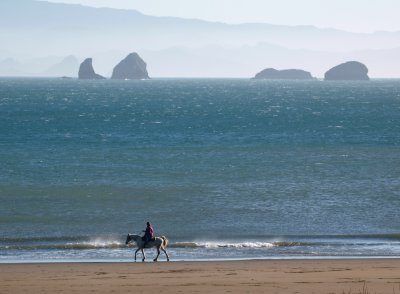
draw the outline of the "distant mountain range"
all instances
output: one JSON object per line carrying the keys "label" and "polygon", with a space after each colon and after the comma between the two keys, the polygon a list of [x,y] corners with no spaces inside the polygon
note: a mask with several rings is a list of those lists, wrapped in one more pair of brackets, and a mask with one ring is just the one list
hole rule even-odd
{"label": "distant mountain range", "polygon": [[21,62],[15,59],[11,58],[7,58],[3,60],[0,60],[0,76],[21,76],[54,77],[59,77],[63,76],[76,77],[78,72],[79,65],[80,63],[76,57],[72,56],[68,56],[64,58],[62,57],[54,57],[34,58]]}
{"label": "distant mountain range", "polygon": [[[147,16],[137,11],[87,7],[79,5],[60,4],[30,0],[0,0],[0,75],[71,75],[77,64],[87,57],[92,57],[100,74],[108,76],[114,64],[129,52],[139,52],[148,64],[150,76],[252,76],[265,67],[286,68],[303,68],[320,77],[331,66],[350,59],[356,59],[368,65],[372,77],[400,77],[400,32],[353,33],[332,29],[322,29],[310,26],[285,26],[266,24],[241,24],[235,25],[191,19]],[[64,59],[72,54],[75,58]]]}
{"label": "distant mountain range", "polygon": [[322,78],[328,69],[342,62],[353,60],[358,60],[368,65],[371,78],[383,78],[400,77],[400,48],[376,50],[362,50],[345,52],[319,51],[304,49],[291,49],[269,44],[260,44],[255,46],[245,46],[238,48],[227,48],[215,46],[210,46],[196,49],[190,48],[173,48],[159,51],[141,50],[141,56],[147,61],[150,72],[159,76],[170,76],[179,77],[183,76],[196,77],[200,76],[207,77],[252,77],[258,72],[265,68],[271,67],[279,69],[289,69],[296,68],[310,71],[314,76]]}

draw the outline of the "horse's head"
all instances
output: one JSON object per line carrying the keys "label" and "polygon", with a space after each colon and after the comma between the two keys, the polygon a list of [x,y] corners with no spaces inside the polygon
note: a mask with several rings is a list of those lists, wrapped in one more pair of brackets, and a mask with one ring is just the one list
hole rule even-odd
{"label": "horse's head", "polygon": [[131,242],[132,238],[130,234],[128,234],[126,240],[125,244],[127,245]]}
{"label": "horse's head", "polygon": [[128,234],[126,240],[126,245],[132,242],[133,240],[133,242],[137,242],[139,238],[140,240],[141,238],[141,236],[134,234]]}

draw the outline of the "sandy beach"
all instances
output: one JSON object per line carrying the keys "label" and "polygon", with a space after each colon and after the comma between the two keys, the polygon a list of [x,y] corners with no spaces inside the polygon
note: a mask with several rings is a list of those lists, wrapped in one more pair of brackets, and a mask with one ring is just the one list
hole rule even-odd
{"label": "sandy beach", "polygon": [[380,260],[320,260],[260,261],[185,262],[133,263],[74,263],[52,264],[0,264],[0,293],[114,293],[295,293],[304,294],[317,293],[321,294],[336,293],[363,293],[363,289],[368,289],[364,293],[400,293],[400,260],[394,259]]}

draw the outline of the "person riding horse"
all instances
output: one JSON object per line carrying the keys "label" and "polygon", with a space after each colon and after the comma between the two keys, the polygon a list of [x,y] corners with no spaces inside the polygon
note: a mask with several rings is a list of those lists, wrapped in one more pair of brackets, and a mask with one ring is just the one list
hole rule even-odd
{"label": "person riding horse", "polygon": [[154,239],[154,230],[152,226],[148,221],[147,224],[145,231],[144,229],[143,232],[145,233],[142,239],[144,242],[144,249],[146,246],[146,244]]}

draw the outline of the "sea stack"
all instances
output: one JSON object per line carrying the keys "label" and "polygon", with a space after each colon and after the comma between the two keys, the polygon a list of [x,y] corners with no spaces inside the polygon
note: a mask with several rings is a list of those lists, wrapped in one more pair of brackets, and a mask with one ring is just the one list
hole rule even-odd
{"label": "sea stack", "polygon": [[368,75],[368,68],[362,63],[355,61],[351,61],[339,65],[334,67],[325,73],[325,80],[370,80],[369,76]]}
{"label": "sea stack", "polygon": [[114,68],[111,79],[126,79],[133,80],[146,79],[150,79],[147,71],[147,65],[141,58],[137,53],[131,53]]}
{"label": "sea stack", "polygon": [[255,79],[264,79],[295,80],[309,80],[313,79],[311,73],[306,71],[297,69],[277,70],[273,68],[267,68],[257,74],[254,78]]}
{"label": "sea stack", "polygon": [[92,58],[88,58],[84,60],[84,61],[80,66],[78,75],[79,79],[94,80],[105,79],[103,76],[96,74],[93,68],[92,62]]}

